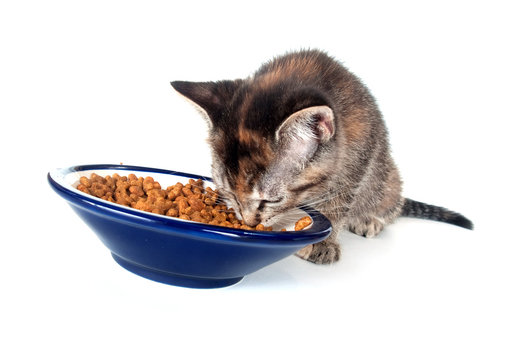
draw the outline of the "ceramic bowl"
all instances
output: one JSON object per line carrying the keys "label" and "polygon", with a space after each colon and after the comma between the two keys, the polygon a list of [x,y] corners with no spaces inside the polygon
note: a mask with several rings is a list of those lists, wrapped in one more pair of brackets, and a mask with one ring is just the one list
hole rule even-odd
{"label": "ceramic bowl", "polygon": [[203,179],[206,185],[214,187],[210,179],[202,176],[172,171],[135,166],[115,165],[82,165],[53,170],[48,173],[48,180],[51,187],[68,202],[71,207],[87,225],[91,228],[110,251],[115,261],[127,270],[149,279],[168,284],[196,288],[213,288],[231,285],[240,281],[244,276],[293,254],[307,245],[322,241],[329,236],[332,229],[329,220],[312,208],[299,209],[302,216],[310,215],[313,221],[311,227],[301,231],[271,232],[240,230],[194,222],[146,212],[106,201],[86,194],[76,189],[80,176],[90,176],[93,172],[103,176],[112,174],[127,175],[131,173],[144,177],[151,176],[165,188],[178,182],[187,183],[188,179]]}

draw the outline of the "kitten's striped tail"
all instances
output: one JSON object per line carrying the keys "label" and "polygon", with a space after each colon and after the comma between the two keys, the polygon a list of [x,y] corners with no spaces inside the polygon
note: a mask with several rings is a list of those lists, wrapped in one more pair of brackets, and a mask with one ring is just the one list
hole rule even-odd
{"label": "kitten's striped tail", "polygon": [[401,216],[411,217],[432,220],[448,223],[472,230],[473,228],[473,223],[461,214],[454,212],[442,207],[427,204],[406,198],[402,209]]}

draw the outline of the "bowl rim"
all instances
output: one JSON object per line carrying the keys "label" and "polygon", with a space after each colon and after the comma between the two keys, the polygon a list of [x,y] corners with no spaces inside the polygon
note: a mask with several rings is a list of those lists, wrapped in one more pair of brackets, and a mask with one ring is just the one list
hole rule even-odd
{"label": "bowl rim", "polygon": [[172,228],[177,228],[184,231],[200,231],[221,235],[226,239],[248,244],[277,244],[294,245],[300,242],[307,242],[316,237],[327,237],[332,230],[331,222],[322,214],[310,206],[302,206],[298,208],[312,217],[313,223],[310,228],[299,231],[262,231],[237,229],[173,218],[165,215],[156,214],[132,208],[104,200],[82,192],[62,181],[66,175],[76,172],[95,170],[116,170],[165,174],[203,180],[212,182],[212,178],[205,176],[183,172],[142,166],[117,164],[88,164],[86,165],[77,165],[61,168],[56,168],[48,172],[47,177],[49,183],[57,193],[69,202],[81,207],[103,213],[110,213],[115,217],[124,217],[128,221],[142,224],[151,227],[155,226],[160,230]]}

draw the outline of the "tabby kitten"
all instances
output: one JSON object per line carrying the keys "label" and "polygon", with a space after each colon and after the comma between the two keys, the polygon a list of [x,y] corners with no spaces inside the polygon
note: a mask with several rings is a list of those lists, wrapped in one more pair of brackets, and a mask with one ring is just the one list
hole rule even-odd
{"label": "tabby kitten", "polygon": [[331,263],[339,259],[340,251],[337,236],[340,229],[347,229],[357,234],[371,238],[401,215],[442,221],[471,229],[473,224],[460,214],[405,198],[401,194],[402,184],[397,167],[391,157],[386,128],[374,98],[360,80],[327,54],[314,50],[286,54],[265,64],[249,78],[214,82],[194,82],[176,81],[171,83],[173,88],[197,106],[209,123],[209,141],[212,151],[212,173],[215,184],[229,205],[252,227],[261,222],[270,226],[285,213],[301,205],[313,206],[329,218],[333,226],[333,233],[324,241],[304,248],[297,255],[315,263]]}

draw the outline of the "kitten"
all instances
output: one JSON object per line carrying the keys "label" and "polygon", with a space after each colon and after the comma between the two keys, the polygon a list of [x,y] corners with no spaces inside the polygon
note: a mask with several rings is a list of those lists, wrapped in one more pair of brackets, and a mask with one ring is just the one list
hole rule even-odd
{"label": "kitten", "polygon": [[401,215],[441,221],[472,229],[472,223],[461,215],[444,209],[405,198],[401,195],[402,184],[397,167],[391,157],[386,128],[374,98],[360,80],[327,54],[316,50],[310,50],[285,54],[265,64],[249,78],[214,82],[192,82],[176,81],[171,83],[174,89],[197,106],[209,124],[209,141],[212,151],[212,169],[213,181],[226,201],[248,225],[253,226],[261,222],[270,226],[281,215],[303,204],[315,207],[332,221],[333,231],[327,240],[302,249],[297,255],[315,263],[331,263],[339,259],[340,253],[337,235],[341,229],[347,229],[359,235],[370,237],[375,235]]}

